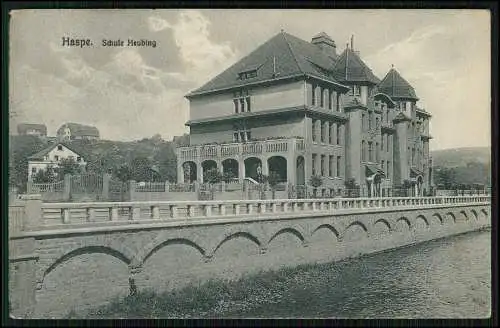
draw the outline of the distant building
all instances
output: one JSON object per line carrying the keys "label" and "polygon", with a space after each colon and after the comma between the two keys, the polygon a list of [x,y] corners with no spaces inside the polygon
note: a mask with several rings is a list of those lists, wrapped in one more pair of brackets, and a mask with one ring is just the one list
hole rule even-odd
{"label": "distant building", "polygon": [[232,173],[242,181],[246,177],[255,178],[261,172],[265,175],[276,172],[281,180],[294,185],[306,185],[312,175],[320,176],[323,182],[322,189],[330,194],[338,194],[354,180],[365,196],[386,196],[392,194],[392,189],[413,183],[412,194],[421,195],[432,186],[431,159],[429,153],[429,122],[432,115],[417,106],[418,98],[413,87],[392,67],[381,81],[362,60],[358,51],[354,51],[353,42],[339,55],[334,41],[325,33],[318,34],[308,42],[286,33],[281,32],[204,85],[186,96],[190,103],[190,120],[186,123],[190,128],[190,146],[178,147],[177,152],[179,182],[203,181],[208,170],[216,168],[222,173]]}
{"label": "distant building", "polygon": [[28,176],[29,178],[41,170],[46,170],[50,166],[56,168],[63,159],[69,160],[72,159],[77,163],[85,167],[86,163],[81,151],[76,151],[72,146],[65,143],[60,142],[52,145],[28,157]]}
{"label": "distant building", "polygon": [[17,125],[17,131],[19,135],[26,135],[43,136],[47,136],[47,127],[43,124],[22,123]]}
{"label": "distant building", "polygon": [[100,138],[99,131],[96,127],[84,125],[76,123],[66,123],[59,128],[57,132],[57,136],[58,136],[60,140],[96,140]]}

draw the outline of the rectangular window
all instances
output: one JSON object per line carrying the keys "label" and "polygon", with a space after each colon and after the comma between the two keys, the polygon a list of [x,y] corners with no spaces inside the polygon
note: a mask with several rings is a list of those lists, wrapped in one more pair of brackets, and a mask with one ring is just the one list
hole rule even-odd
{"label": "rectangular window", "polygon": [[329,144],[334,144],[333,138],[334,136],[334,127],[335,123],[331,123],[330,125],[329,123]]}
{"label": "rectangular window", "polygon": [[334,164],[334,157],[335,156],[331,155],[329,157],[329,172],[328,176],[331,177],[333,176],[334,172],[333,166]]}
{"label": "rectangular window", "polygon": [[361,159],[364,163],[366,160],[366,144],[364,140],[362,140],[361,145]]}
{"label": "rectangular window", "polygon": [[316,139],[317,132],[316,131],[317,125],[316,127],[317,123],[317,120],[312,120],[312,141],[314,142],[318,141]]}
{"label": "rectangular window", "polygon": [[340,95],[341,94],[337,93],[336,104],[336,111],[339,112],[341,111],[340,104]]}
{"label": "rectangular window", "polygon": [[325,141],[325,125],[324,123],[320,123],[321,140],[322,143],[326,142]]}
{"label": "rectangular window", "polygon": [[239,101],[236,99],[233,100],[234,104],[234,111],[235,113],[239,113]]}
{"label": "rectangular window", "polygon": [[366,131],[366,116],[363,112],[362,114],[362,118],[361,122],[362,126],[362,132]]}
{"label": "rectangular window", "polygon": [[312,175],[316,175],[316,168],[317,154],[312,154]]}
{"label": "rectangular window", "polygon": [[372,142],[368,142],[368,150],[369,154],[368,158],[369,162],[372,162],[373,160],[373,144]]}
{"label": "rectangular window", "polygon": [[336,165],[337,169],[336,176],[339,177],[341,176],[341,156],[337,156],[337,161]]}
{"label": "rectangular window", "polygon": [[312,85],[312,100],[311,98],[312,102],[312,106],[315,106],[316,104],[316,85],[312,84],[311,87]]}
{"label": "rectangular window", "polygon": [[383,159],[381,162],[381,169],[386,172],[385,167],[385,162]]}
{"label": "rectangular window", "polygon": [[239,142],[239,134],[238,132],[234,132],[233,135],[233,142]]}
{"label": "rectangular window", "polygon": [[81,157],[79,156],[77,156],[77,162],[81,162]]}
{"label": "rectangular window", "polygon": [[361,94],[360,89],[361,89],[360,86],[355,85],[353,88],[354,94],[354,96],[360,96],[360,92]]}
{"label": "rectangular window", "polygon": [[59,156],[57,155],[54,156],[55,161],[58,161],[59,160]]}
{"label": "rectangular window", "polygon": [[384,139],[385,135],[383,134],[382,133],[381,142],[381,149],[383,152],[384,148]]}
{"label": "rectangular window", "polygon": [[341,125],[337,125],[337,130],[336,141],[337,145],[340,145],[341,139]]}
{"label": "rectangular window", "polygon": [[234,112],[237,113],[242,113],[246,111],[249,112],[250,110],[250,102],[251,102],[248,90],[241,90],[239,91],[234,93],[233,98],[234,108]]}
{"label": "rectangular window", "polygon": [[328,109],[331,110],[333,109],[333,104],[335,97],[335,92],[333,90],[329,90],[329,94]]}
{"label": "rectangular window", "polygon": [[320,161],[321,169],[321,176],[325,176],[325,155],[321,155],[321,163]]}
{"label": "rectangular window", "polygon": [[33,174],[36,173],[37,170],[36,167],[33,167],[31,171]]}

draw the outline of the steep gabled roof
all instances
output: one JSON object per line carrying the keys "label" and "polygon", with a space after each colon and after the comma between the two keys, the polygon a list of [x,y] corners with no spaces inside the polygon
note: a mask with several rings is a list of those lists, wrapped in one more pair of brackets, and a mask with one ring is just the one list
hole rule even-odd
{"label": "steep gabled roof", "polygon": [[414,89],[393,67],[391,69],[380,83],[378,86],[379,91],[387,94],[393,98],[402,98],[418,100]]}
{"label": "steep gabled roof", "polygon": [[372,84],[376,84],[380,83],[380,80],[372,71],[362,60],[355,51],[349,48],[346,48],[336,61],[333,67],[334,73],[336,79],[342,82],[367,82]]}
{"label": "steep gabled roof", "polygon": [[[335,59],[324,53],[318,46],[284,32],[280,32],[255,50],[221,73],[204,85],[188,94],[187,97],[198,94],[229,88],[241,86],[251,83],[267,81],[276,78],[282,78],[306,75],[328,80],[333,83],[339,83],[330,71]],[[239,74],[245,72],[257,69],[257,76],[245,79],[240,79]]]}
{"label": "steep gabled roof", "polygon": [[49,146],[32,155],[27,158],[30,160],[43,160],[46,155],[56,147],[59,145],[62,145],[77,154],[83,157],[85,156],[85,152],[75,147],[74,146],[64,142],[56,142]]}
{"label": "steep gabled roof", "polygon": [[66,123],[60,127],[57,132],[57,134],[62,134],[64,128],[67,127],[71,130],[71,134],[75,136],[88,136],[99,137],[99,131],[96,127],[92,126],[85,125],[77,123]]}

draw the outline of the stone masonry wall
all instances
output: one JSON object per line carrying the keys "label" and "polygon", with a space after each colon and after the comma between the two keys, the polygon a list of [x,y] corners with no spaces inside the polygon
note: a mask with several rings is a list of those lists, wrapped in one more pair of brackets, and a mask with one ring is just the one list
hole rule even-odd
{"label": "stone masonry wall", "polygon": [[[63,230],[33,232],[37,257],[36,272],[37,290],[33,318],[61,317],[73,309],[80,311],[106,303],[114,297],[123,297],[129,293],[129,278],[133,279],[139,290],[152,289],[158,292],[176,289],[191,283],[201,283],[211,278],[236,279],[243,275],[307,263],[317,263],[334,261],[479,229],[490,225],[490,208],[484,205],[461,207],[440,207],[421,210],[383,210],[365,209],[366,213],[338,215],[309,213],[305,217],[287,218],[249,218],[230,223],[223,220],[213,220],[209,222],[177,222],[167,226],[146,228],[129,226],[111,227],[106,231],[71,232]],[[11,287],[11,302],[15,299],[16,291]],[[21,241],[21,237],[10,242]],[[16,272],[11,272],[11,276],[16,276]]]}

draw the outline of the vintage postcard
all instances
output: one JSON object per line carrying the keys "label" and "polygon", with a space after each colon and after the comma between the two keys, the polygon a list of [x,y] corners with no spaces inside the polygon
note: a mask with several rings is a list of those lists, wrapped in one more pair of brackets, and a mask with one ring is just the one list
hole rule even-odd
{"label": "vintage postcard", "polygon": [[343,318],[489,318],[491,314],[491,149],[490,140],[491,75],[490,12],[486,10],[348,10],[124,9],[22,10],[10,11],[9,36],[9,311],[11,318]]}

